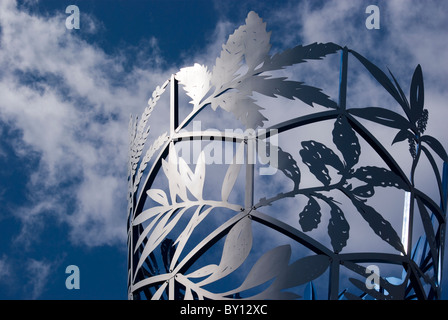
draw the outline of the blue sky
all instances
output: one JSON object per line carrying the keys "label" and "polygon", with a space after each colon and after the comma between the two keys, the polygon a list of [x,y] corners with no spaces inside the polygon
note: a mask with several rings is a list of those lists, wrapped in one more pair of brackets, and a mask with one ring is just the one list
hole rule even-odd
{"label": "blue sky", "polygon": [[[154,89],[180,68],[197,62],[212,66],[229,34],[242,23],[250,10],[256,11],[272,31],[272,50],[280,50],[300,44],[331,41],[357,50],[382,67],[390,67],[398,78],[408,86],[416,64],[421,63],[424,71],[428,102],[431,106],[428,131],[448,149],[447,134],[445,128],[447,92],[446,79],[448,68],[444,58],[447,48],[445,15],[448,5],[443,1],[431,1],[423,5],[420,1],[297,1],[129,0],[30,0],[24,1],[0,0],[0,286],[0,299],[126,299],[126,194],[127,128],[130,114],[140,114]],[[377,3],[381,10],[381,30],[367,30],[364,25],[365,7]],[[67,290],[65,286],[65,268],[70,264],[78,265],[81,273],[81,290]],[[65,7],[76,4],[80,10],[81,25],[79,30],[65,29]],[[364,89],[354,81],[351,96],[356,100]]]}

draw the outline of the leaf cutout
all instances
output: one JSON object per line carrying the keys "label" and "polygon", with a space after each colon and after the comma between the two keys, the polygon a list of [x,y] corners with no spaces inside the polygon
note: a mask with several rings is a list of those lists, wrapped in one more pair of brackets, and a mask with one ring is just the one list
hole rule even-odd
{"label": "leaf cutout", "polygon": [[215,272],[217,272],[216,271],[218,267],[216,264],[212,264],[205,266],[193,272],[186,275],[187,278],[201,278],[209,275]]}
{"label": "leaf cutout", "polygon": [[399,114],[393,111],[387,109],[375,107],[368,107],[364,108],[354,108],[348,109],[348,112],[354,115],[365,119],[371,121],[390,127],[395,128],[402,130],[403,129],[412,128],[416,129],[408,120]]}
{"label": "leaf cutout", "polygon": [[258,75],[246,78],[237,86],[238,90],[246,95],[252,95],[254,91],[270,97],[277,97],[279,96],[293,100],[294,98],[298,98],[305,103],[311,106],[316,103],[325,107],[336,108],[337,104],[332,100],[318,88],[306,85],[301,82],[286,80],[286,77],[274,78],[267,76]]}
{"label": "leaf cutout", "polygon": [[254,265],[247,276],[242,284],[238,288],[223,294],[225,296],[244,291],[253,288],[266,282],[278,275],[281,271],[285,269],[288,265],[291,253],[291,249],[290,245],[283,245],[270,250],[261,256]]}
{"label": "leaf cutout", "polygon": [[342,48],[338,45],[330,42],[331,43],[315,43],[304,46],[300,45],[289,49],[284,50],[283,52],[277,53],[271,57],[268,57],[261,68],[263,72],[275,70],[282,69],[287,66],[291,66],[295,64],[306,62],[308,60],[320,60],[327,55],[335,53]]}
{"label": "leaf cutout", "polygon": [[271,32],[266,32],[266,25],[260,17],[254,11],[250,11],[246,19],[245,36],[243,37],[243,41],[245,52],[245,59],[249,69],[254,69],[264,61],[269,52],[271,47],[270,42],[270,38]]}
{"label": "leaf cutout", "polygon": [[150,189],[145,193],[152,199],[163,206],[169,206],[169,203],[166,194],[163,190],[159,189]]}
{"label": "leaf cutout", "polygon": [[299,152],[302,158],[302,160],[308,167],[311,173],[313,173],[318,180],[322,182],[325,186],[329,186],[331,181],[331,177],[329,176],[329,172],[325,165],[330,165],[336,169],[342,171],[344,167],[341,161],[337,155],[329,148],[322,144],[318,142],[312,140],[310,141],[303,141],[301,144],[303,149]]}
{"label": "leaf cutout", "polygon": [[345,116],[339,116],[334,124],[334,128],[332,132],[333,137],[333,141],[336,146],[341,152],[343,156],[346,163],[346,168],[351,168],[358,163],[359,158],[361,150],[358,138],[349,123]]}
{"label": "leaf cutout", "polygon": [[241,121],[243,125],[247,128],[255,128],[263,126],[263,122],[267,120],[259,111],[264,109],[256,104],[254,99],[239,91],[231,90],[219,96],[212,100],[211,105],[212,109],[216,110],[218,106],[225,110],[234,114],[235,118]]}
{"label": "leaf cutout", "polygon": [[230,35],[226,43],[222,46],[222,50],[220,55],[217,59],[212,73],[211,80],[212,85],[219,91],[238,76],[237,72],[244,57],[249,69],[253,69],[262,63],[265,59],[270,49],[270,33],[266,33],[266,23],[262,23],[262,19],[254,12],[250,11],[246,19],[246,24],[241,26]]}
{"label": "leaf cutout", "polygon": [[234,186],[240,171],[243,162],[244,152],[244,142],[241,142],[237,150],[232,162],[229,166],[223,181],[222,189],[221,194],[222,201],[227,202],[230,194]]}
{"label": "leaf cutout", "polygon": [[405,94],[404,93],[401,87],[391,71],[388,69],[391,76],[394,81],[396,87],[400,95],[402,100],[405,104],[406,105],[406,109],[405,110],[406,114],[410,114],[410,106]]}
{"label": "leaf cutout", "polygon": [[176,79],[183,85],[186,92],[192,99],[190,103],[194,105],[194,108],[197,108],[202,100],[211,88],[211,74],[206,66],[195,63],[194,66],[182,68],[176,75]]}
{"label": "leaf cutout", "polygon": [[161,159],[162,164],[162,168],[168,180],[171,199],[171,203],[173,204],[177,203],[176,197],[178,196],[184,201],[188,201],[187,195],[186,188],[184,181],[178,170],[178,166],[179,160],[173,143],[170,143],[168,161]]}
{"label": "leaf cutout", "polygon": [[200,205],[196,210],[192,217],[190,219],[188,224],[179,236],[174,243],[177,247],[172,260],[174,262],[170,269],[174,269],[174,265],[177,261],[181,253],[187,242],[197,225],[199,225],[203,220],[211,211],[215,207],[210,207],[205,210],[201,212],[204,206]]}
{"label": "leaf cutout", "polygon": [[337,104],[335,101],[331,100],[329,96],[322,92],[322,89],[315,87],[307,85],[301,84],[298,88],[298,90],[294,93],[294,97],[298,98],[303,102],[310,106],[314,107],[314,103],[319,105],[328,108],[337,109]]}
{"label": "leaf cutout", "polygon": [[[163,215],[158,215],[158,216],[154,218],[144,230],[140,230],[138,239],[135,245],[134,252],[135,254],[139,249],[139,248],[144,241],[147,240],[147,236],[149,233],[160,219]],[[172,210],[171,209],[165,212],[165,213]]]}
{"label": "leaf cutout", "polygon": [[373,196],[375,192],[373,186],[371,185],[362,185],[364,186],[360,186],[352,190],[352,193],[356,196],[367,198],[371,197]]}
{"label": "leaf cutout", "polygon": [[195,172],[193,173],[189,166],[183,158],[179,158],[179,172],[181,176],[186,187],[197,200],[202,200],[203,189],[205,180],[205,155],[203,151],[200,154],[196,163]]}
{"label": "leaf cutout", "polygon": [[352,198],[353,203],[362,217],[369,225],[374,232],[383,240],[388,243],[397,250],[405,254],[404,248],[401,242],[400,238],[392,226],[388,221],[384,219],[382,215],[378,213],[375,209],[367,205],[363,202]]}
{"label": "leaf cutout", "polygon": [[138,263],[136,269],[137,270],[142,266],[145,260],[152,251],[163,241],[166,236],[175,226],[179,220],[188,208],[188,206],[179,210],[171,210],[167,213],[165,215],[155,227],[153,231],[150,235],[147,241],[144,249],[141,255]]}
{"label": "leaf cutout", "polygon": [[420,138],[421,142],[423,142],[427,144],[431,149],[435,151],[440,158],[445,162],[448,162],[448,156],[444,148],[440,142],[436,139],[434,137],[427,135],[425,135]]}
{"label": "leaf cutout", "polygon": [[148,101],[148,105],[143,112],[139,121],[137,117],[134,122],[131,117],[130,130],[131,134],[130,137],[131,145],[130,143],[131,158],[130,156],[132,171],[132,176],[134,176],[136,167],[140,160],[141,155],[148,136],[150,128],[147,126],[148,120],[160,97],[164,92],[169,82],[168,79],[161,87],[157,86],[155,90],[153,91],[152,96]]}
{"label": "leaf cutout", "polygon": [[320,211],[321,209],[318,203],[313,197],[309,197],[308,203],[307,204],[299,215],[299,222],[303,231],[306,232],[310,231],[318,227],[318,225],[321,221],[321,213]]}
{"label": "leaf cutout", "polygon": [[246,259],[252,247],[252,243],[253,239],[252,234],[252,220],[246,217],[239,221],[232,227],[227,236],[223,248],[221,260],[216,271],[209,277],[197,284],[203,286],[209,283],[213,282],[226,276],[236,270]]}
{"label": "leaf cutout", "polygon": [[335,253],[339,253],[346,245],[349,238],[349,233],[350,227],[346,219],[342,210],[336,205],[331,201],[327,201],[330,207],[330,216],[328,227],[328,233],[331,240],[331,244]]}
{"label": "leaf cutout", "polygon": [[243,59],[244,49],[242,41],[240,39],[244,30],[245,26],[241,26],[231,35],[230,35],[226,44],[222,46],[222,50],[220,56],[216,60],[216,62],[212,72],[211,80],[211,84],[219,91],[227,84],[233,80],[234,78],[238,76],[237,72]]}
{"label": "leaf cutout", "polygon": [[406,103],[402,99],[399,92],[397,90],[394,85],[385,73],[379,68],[367,59],[355,51],[351,50],[350,51],[364,66],[371,74],[391,95],[404,109],[406,112]]}
{"label": "leaf cutout", "polygon": [[413,122],[417,121],[422,115],[424,106],[424,87],[422,70],[420,64],[416,68],[413,75],[411,83],[410,92],[410,100],[411,114]]}
{"label": "leaf cutout", "polygon": [[390,187],[394,187],[400,189],[407,190],[408,188],[407,184],[396,174],[392,171],[385,168],[376,167],[372,166],[359,167],[353,174],[353,177],[365,182],[370,186]]}
{"label": "leaf cutout", "polygon": [[170,207],[160,206],[155,206],[143,211],[139,215],[134,218],[133,223],[134,226],[138,225],[155,216],[166,212],[171,209]]}
{"label": "leaf cutout", "polygon": [[289,265],[287,269],[276,278],[270,288],[270,290],[281,290],[301,285],[309,282],[316,279],[324,273],[328,268],[330,264],[330,258],[325,255],[314,255],[302,258]]}
{"label": "leaf cutout", "polygon": [[[333,44],[315,44],[304,47],[298,47],[282,54],[277,54],[271,59],[268,54],[270,50],[270,33],[266,32],[266,25],[256,13],[250,12],[246,20],[246,24],[238,28],[229,38],[216,62],[211,78],[211,84],[215,87],[215,91],[208,101],[214,111],[219,106],[225,110],[231,112],[248,128],[261,127],[266,119],[261,113],[262,108],[250,97],[254,91],[273,97],[281,96],[291,99],[297,98],[311,106],[315,103],[330,108],[336,108],[337,104],[319,89],[296,81],[286,81],[286,78],[272,78],[260,74],[266,71],[272,70],[274,66],[278,67],[282,64],[288,65],[302,62],[306,59],[319,59],[327,54],[336,52],[340,47]],[[244,75],[237,74],[242,62],[244,58],[248,68]]]}
{"label": "leaf cutout", "polygon": [[256,145],[258,153],[261,158],[265,156],[270,160],[272,160],[271,155],[271,151],[276,153],[277,159],[277,163],[273,162],[269,164],[273,167],[282,171],[283,174],[294,182],[294,190],[298,190],[301,178],[301,173],[296,161],[289,152],[283,150],[279,147],[273,144],[262,139],[258,139]]}
{"label": "leaf cutout", "polygon": [[405,141],[403,140],[409,139],[407,140],[416,138],[415,137],[413,133],[406,129],[401,129],[396,135],[392,143],[392,145],[398,142]]}
{"label": "leaf cutout", "polygon": [[286,77],[274,78],[267,76],[257,75],[259,76],[252,76],[244,79],[238,86],[238,90],[242,92],[246,95],[252,95],[254,91],[270,97],[274,97],[281,96],[293,100],[295,96],[296,91],[300,88],[301,84],[300,82],[286,80]]}
{"label": "leaf cutout", "polygon": [[231,35],[221,51],[221,55],[217,59],[211,78],[211,84],[216,88],[210,101],[212,109],[215,110],[219,106],[225,110],[231,112],[248,128],[255,128],[259,126],[263,126],[263,121],[268,120],[259,112],[262,108],[251,98],[244,92],[240,90],[239,86],[242,82],[235,82],[235,79],[239,76],[238,71],[244,58],[249,70],[243,78],[250,78],[254,76],[254,69],[258,66],[263,63],[270,49],[270,33],[266,32],[266,25],[256,13],[251,11],[247,16],[245,25],[241,26]]}

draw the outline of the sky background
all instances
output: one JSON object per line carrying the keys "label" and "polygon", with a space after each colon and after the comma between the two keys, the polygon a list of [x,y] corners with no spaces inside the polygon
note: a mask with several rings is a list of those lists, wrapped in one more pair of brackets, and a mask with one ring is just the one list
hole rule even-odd
{"label": "sky background", "polygon": [[[126,173],[129,114],[141,114],[153,90],[181,68],[198,62],[212,67],[228,35],[242,23],[250,10],[257,12],[272,33],[271,40],[273,52],[300,44],[330,41],[353,48],[383,68],[389,67],[408,89],[415,66],[421,63],[425,79],[426,103],[430,110],[428,133],[439,139],[447,150],[448,146],[446,127],[447,73],[446,53],[448,49],[446,18],[448,3],[444,1],[299,1],[127,0],[28,0],[24,1],[0,0],[0,299],[127,299],[126,268]],[[381,30],[367,30],[364,24],[367,16],[364,9],[371,4],[377,4],[381,11]],[[65,286],[65,268],[72,264],[77,265],[81,273],[81,290],[67,290]],[[67,5],[77,5],[80,10],[80,30],[65,28]],[[354,100],[365,87],[358,86],[355,80],[352,95]]]}

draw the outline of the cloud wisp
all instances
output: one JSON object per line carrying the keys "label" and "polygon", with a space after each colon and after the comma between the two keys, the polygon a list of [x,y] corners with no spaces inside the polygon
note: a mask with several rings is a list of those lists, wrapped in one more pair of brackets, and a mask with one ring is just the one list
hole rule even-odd
{"label": "cloud wisp", "polygon": [[126,136],[129,114],[134,113],[147,98],[148,93],[166,74],[157,66],[161,58],[158,54],[156,40],[151,40],[146,64],[142,67],[135,65],[129,73],[125,73],[123,57],[106,55],[101,49],[86,42],[79,36],[65,28],[65,14],[47,17],[32,14],[24,10],[19,10],[14,0],[1,1],[0,16],[0,64],[1,68],[0,81],[0,120],[20,130],[21,135],[14,149],[20,156],[26,158],[33,152],[39,154],[39,164],[29,176],[28,191],[31,203],[26,203],[16,211],[17,216],[24,224],[19,239],[25,241],[40,228],[31,233],[29,227],[37,227],[47,217],[69,224],[73,243],[83,243],[89,246],[121,243],[125,238],[123,212],[125,212]]}

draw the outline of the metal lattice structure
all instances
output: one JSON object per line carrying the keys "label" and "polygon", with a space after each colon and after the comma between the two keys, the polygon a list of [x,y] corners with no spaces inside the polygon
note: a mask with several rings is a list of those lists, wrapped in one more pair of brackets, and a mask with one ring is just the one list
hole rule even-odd
{"label": "metal lattice structure", "polygon": [[[212,69],[198,64],[182,69],[154,91],[141,117],[130,120],[129,200],[128,217],[128,279],[129,299],[275,299],[316,298],[316,292],[325,287],[324,297],[330,299],[439,299],[445,238],[447,187],[447,155],[441,143],[425,133],[429,113],[424,104],[423,69],[418,65],[411,79],[409,99],[391,72],[389,76],[359,53],[333,43],[302,45],[271,55],[270,34],[257,14],[250,11],[245,23],[230,35]],[[339,96],[336,102],[320,89],[302,82],[274,76],[277,71],[340,54]],[[377,107],[351,107],[347,97],[349,58],[357,61],[362,68],[396,105],[396,109]],[[309,113],[285,119],[260,130],[268,120],[253,94],[296,102]],[[246,131],[212,131],[191,129],[192,122],[210,108],[218,116],[218,111],[235,116],[235,129],[244,124]],[[216,167],[207,162],[207,142],[230,146],[234,156],[214,174]],[[169,113],[168,129],[149,144],[149,118],[157,106]],[[428,194],[419,188],[416,173],[424,156],[431,170],[424,174],[434,176],[436,193]],[[330,139],[323,142],[303,138],[297,130],[319,125],[330,130]],[[385,193],[399,194],[401,211],[384,209],[378,196]],[[366,128],[370,124],[395,132],[386,147],[372,131]],[[192,166],[179,151],[179,146],[200,143]],[[252,160],[263,152],[274,174],[256,175],[260,167]],[[192,100],[186,116],[181,117],[180,88]],[[362,252],[353,249],[358,239],[382,243]],[[372,265],[382,266],[377,283],[369,287]],[[392,155],[391,149],[405,145],[406,151],[398,159]],[[371,165],[372,151],[384,166]],[[389,276],[389,270],[398,269],[401,276]],[[274,189],[275,181],[282,181],[283,190]],[[159,100],[163,95],[170,99],[165,105]],[[282,139],[289,132],[295,139]],[[286,141],[290,148],[280,145],[280,141]],[[369,156],[361,162],[365,152]]]}

